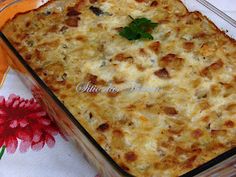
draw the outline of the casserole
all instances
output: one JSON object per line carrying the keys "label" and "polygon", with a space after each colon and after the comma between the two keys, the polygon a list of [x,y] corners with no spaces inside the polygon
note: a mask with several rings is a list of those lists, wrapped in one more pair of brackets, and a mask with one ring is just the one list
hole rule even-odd
{"label": "casserole", "polygon": [[[170,75],[169,75],[168,71],[175,70],[179,70],[181,65],[183,65],[184,61],[184,57],[183,59],[182,56],[177,56],[179,55],[175,54],[170,53],[172,54],[167,54],[162,57],[159,62],[159,65],[162,67],[167,67],[168,70],[165,69],[165,68],[154,72],[154,74],[158,77],[162,79],[170,79]],[[59,111],[58,109],[50,107],[51,103],[50,98],[48,102],[47,100],[49,99],[41,99],[39,98],[46,97],[47,97],[47,94],[43,93],[38,87],[39,87],[39,85],[35,87],[30,87],[33,93],[38,100],[41,100],[42,104],[46,105],[47,109],[51,109],[47,112],[54,115],[52,117],[56,118],[56,120],[62,127],[67,125],[69,124],[68,121],[66,121],[64,122],[65,119],[63,118],[62,117],[60,121],[60,116],[61,118],[63,114],[62,112],[58,113]],[[221,68],[224,64],[225,61],[218,60],[213,62],[208,66],[204,69],[202,70],[202,74],[204,77],[211,78],[212,76],[211,70],[210,72],[207,71],[210,70],[213,68],[213,70],[217,70]],[[178,109],[173,107],[174,106],[169,106],[168,103],[166,107],[166,105],[160,107],[161,114],[164,112],[168,116],[178,116],[178,113],[182,111],[179,110],[182,109],[178,107]],[[184,19],[188,21],[186,23],[191,25],[192,24],[196,22],[196,24],[198,20],[202,21],[206,20],[198,13],[192,13],[190,19],[188,19],[188,16],[189,14],[186,15],[187,19]],[[164,163],[164,167],[161,167],[159,166],[162,164],[156,165],[158,166],[157,169],[162,168],[162,169],[164,172],[160,173],[163,175],[161,176],[167,175],[165,176],[171,175],[169,172],[165,172],[165,170],[170,163],[173,165],[171,166],[175,165],[171,162],[178,163],[178,162],[173,159],[171,160],[172,162],[169,161],[171,158],[167,157],[166,160],[161,162],[162,163]],[[137,155],[132,151],[129,151],[125,153],[124,156],[127,161],[131,163],[137,159]],[[205,49],[209,47],[204,43],[201,47],[202,50],[200,51],[204,57],[208,57],[212,55],[213,53],[214,52],[210,50],[210,55],[208,48],[206,51]],[[107,123],[103,124],[96,124],[97,128],[96,130],[104,132],[102,131],[109,129],[109,126],[112,126]],[[93,73],[88,76],[88,81],[93,82],[97,82],[97,75],[93,75],[95,74]],[[198,129],[194,129],[193,132],[194,136],[200,136],[205,132],[202,132]],[[177,16],[180,16],[185,18],[184,13],[185,13],[185,9],[183,8],[182,11],[179,12],[177,6]],[[145,66],[146,63],[137,63],[141,65],[139,65],[136,67],[140,70],[144,70],[146,69]],[[11,38],[14,34],[13,33],[9,33],[8,36],[14,44],[15,46],[19,45],[20,46],[22,44],[16,44],[16,41],[12,40],[15,38]],[[70,20],[71,21],[66,21],[68,26],[77,27],[77,24]],[[192,161],[195,161],[196,157],[197,159],[196,154],[194,157],[193,155],[190,159],[187,159],[187,164],[185,165],[189,165],[188,161],[189,162],[191,158],[191,160],[190,166],[192,166]],[[120,55],[116,55],[115,60],[117,60],[120,62],[123,60],[124,56],[119,54]],[[132,168],[132,166],[128,166],[126,163],[125,165],[119,164],[127,171],[129,171],[129,168]],[[175,63],[170,65],[167,64],[166,61],[174,61],[176,60],[178,61],[177,66]],[[18,62],[15,62],[17,63],[13,63],[16,65],[18,69],[23,70],[20,72],[25,72],[25,69],[19,66]],[[55,67],[54,70],[59,72],[55,74],[61,75],[60,74],[60,66],[56,65],[56,69]],[[58,87],[54,87],[54,85],[50,85],[51,90],[52,90],[55,92],[57,92]],[[45,45],[51,45],[44,41],[45,42],[41,44],[40,47],[37,48],[44,48]],[[144,140],[147,137],[143,136],[144,137],[140,136],[143,138],[142,142],[148,143],[152,140]],[[117,131],[113,130],[114,133],[114,131],[116,132],[115,135],[120,134],[118,135],[122,134],[123,130],[121,132],[119,128]],[[70,128],[63,128],[67,131],[69,131],[73,130],[73,126],[69,125]],[[143,165],[142,165],[138,167],[140,169],[146,171],[146,168],[149,168],[149,166],[147,167],[143,167]],[[188,50],[190,45],[190,48],[192,48],[192,42],[191,44],[188,42],[189,45],[186,44],[186,50]],[[104,141],[101,137],[100,135],[95,139],[98,141]],[[199,148],[193,150],[196,151],[193,153],[201,153],[202,149],[201,148],[199,152]],[[32,41],[27,41],[27,45],[33,46],[34,45]],[[157,47],[150,44],[151,48],[155,50],[154,52],[156,52]],[[147,176],[152,175],[156,174],[154,173],[146,174],[144,171],[143,175]],[[81,36],[77,36],[75,37],[79,40],[83,40],[83,37]],[[234,52],[234,47],[232,47],[234,45],[234,41],[232,39],[232,45],[229,43],[233,50]],[[24,55],[24,57],[27,61],[28,59],[26,58],[31,58],[30,56]],[[41,54],[38,54],[37,59],[41,60]],[[73,10],[68,12],[69,13],[73,13],[74,14],[79,12],[75,12]],[[230,121],[230,125],[235,124],[231,122],[234,120],[227,120],[228,122]],[[142,118],[141,120],[145,122],[146,118],[144,117],[140,117]],[[158,23],[165,23],[165,20],[164,22],[159,19]],[[139,51],[143,54],[145,54],[144,48],[142,51],[141,50]],[[170,131],[172,132],[181,131],[175,129]],[[115,139],[115,142],[116,146],[120,146],[120,144],[117,145],[116,142],[119,139]],[[22,32],[23,36],[18,36],[18,38],[24,38],[24,32],[23,34]],[[208,26],[207,26],[207,24],[205,29],[207,32],[207,27],[209,26],[212,25],[208,23]],[[177,73],[173,72],[171,73],[171,77]],[[111,95],[107,95],[113,97],[114,97],[118,96],[113,94]],[[89,114],[89,117],[93,117],[91,111]],[[230,41],[231,41],[231,39],[227,40],[229,39],[225,38],[226,42]],[[54,68],[55,64],[54,66],[51,65],[49,70],[47,71],[50,71],[53,66]],[[86,52],[90,50],[87,48],[84,52],[87,54]],[[89,130],[89,127],[86,128],[86,129],[91,132],[94,130]],[[206,105],[208,106],[208,104],[207,104],[203,104],[205,110]],[[230,138],[234,139],[234,134],[231,134],[232,137]],[[144,147],[139,143],[138,142],[139,146],[137,147]],[[103,110],[102,114],[104,115],[106,111]],[[104,145],[103,144],[103,148],[107,150],[105,151],[108,151]],[[59,97],[65,97],[67,96],[59,95]],[[142,173],[140,172],[140,174],[136,173],[139,177]],[[108,113],[109,108],[105,107]],[[114,173],[113,171],[112,173],[107,175],[108,176],[112,176],[110,175]],[[110,16],[110,12],[107,12],[108,16]],[[11,30],[7,31],[5,30],[5,33],[11,32],[9,31]],[[6,42],[6,37],[5,39],[3,35],[2,37]],[[189,38],[189,36],[184,36],[184,38]],[[167,50],[171,50],[170,49],[171,46],[165,46],[170,48]],[[90,148],[85,148],[83,147],[84,151],[85,150]],[[194,19],[196,21],[192,22],[190,21]],[[103,84],[105,79],[103,77],[103,82],[101,81]],[[168,120],[170,119],[165,118],[164,121]],[[179,174],[183,173],[183,171],[182,170],[180,173],[176,173]],[[154,37],[159,39],[158,36],[154,36]],[[150,103],[150,108],[151,106],[154,103]],[[142,155],[142,153],[141,155],[139,151],[138,156]],[[135,17],[135,13],[131,15]],[[160,45],[159,43],[155,43],[153,44],[158,44],[158,46]],[[37,71],[38,75],[41,71]],[[59,82],[61,82],[60,77],[58,81]],[[234,147],[233,143],[230,147]],[[99,107],[100,111],[102,108],[103,107]],[[156,109],[160,109],[159,108],[158,106],[155,110],[156,112]],[[210,155],[210,159],[211,158],[214,156]],[[198,163],[193,166],[199,165],[199,163]],[[48,80],[51,82],[53,82],[53,80]],[[90,153],[94,152],[94,150],[92,151],[90,151]],[[50,82],[46,81],[47,84],[50,84],[48,83]],[[82,97],[77,97],[80,98],[82,101]],[[141,125],[145,124],[146,123],[141,123]],[[37,51],[35,55],[37,55],[38,52]],[[54,56],[56,56],[56,53],[54,53]],[[130,59],[132,57],[126,57]],[[121,79],[115,79],[116,81]],[[166,91],[169,88],[165,88]],[[132,109],[132,107],[129,107],[129,109]],[[172,175],[173,175],[173,168],[172,170]],[[87,99],[89,100],[90,99],[86,97],[86,99]],[[96,113],[95,116],[99,114],[97,113]],[[181,5],[180,9],[183,7]],[[177,21],[180,23],[181,23],[181,21]],[[21,26],[17,26],[20,28],[21,28]],[[55,79],[56,79],[56,77],[52,77]],[[67,104],[67,102],[63,102],[66,104]],[[212,26],[210,27],[215,28],[214,26],[212,27]],[[134,140],[133,143],[130,145],[134,144]],[[184,151],[182,148],[181,151]],[[219,152],[215,153],[218,154],[219,154]],[[193,160],[192,157],[193,157],[195,158]],[[42,26],[38,26],[39,28]],[[49,30],[53,30],[55,29],[51,29]],[[222,33],[218,33],[219,35]],[[42,74],[40,74],[41,76],[42,78]],[[30,85],[29,81],[28,84],[29,85]],[[209,152],[207,153],[211,153],[213,152]],[[192,167],[189,167],[186,169],[190,168]],[[180,151],[177,152],[181,153]],[[98,11],[97,9],[96,13]],[[184,12],[183,13],[183,14],[180,13]],[[166,14],[164,13],[163,13],[164,15]],[[159,30],[161,28],[160,26]],[[196,31],[196,29],[193,30]],[[47,50],[47,49],[48,48],[44,49]],[[82,50],[79,51],[82,52]],[[88,56],[90,54],[89,52]],[[67,88],[70,89],[70,87]],[[234,88],[233,91],[235,91]],[[111,110],[114,111],[114,109]],[[85,115],[85,113],[82,114]],[[174,120],[172,119],[171,119],[172,121]],[[82,122],[82,120],[79,121]],[[85,123],[82,124],[85,125]],[[160,130],[160,129],[161,128],[157,129]],[[197,160],[200,161],[200,159]],[[148,162],[146,161],[145,161],[146,163]],[[170,33],[172,32],[167,32]],[[85,67],[86,69],[86,64]],[[163,74],[164,71],[164,76]],[[48,74],[47,72],[46,75]],[[187,98],[190,99],[192,98]],[[83,104],[78,104],[81,105]],[[166,124],[169,125],[171,124]],[[123,137],[118,137],[121,138]],[[138,163],[140,160],[137,162]],[[131,171],[134,172],[136,171]]]}

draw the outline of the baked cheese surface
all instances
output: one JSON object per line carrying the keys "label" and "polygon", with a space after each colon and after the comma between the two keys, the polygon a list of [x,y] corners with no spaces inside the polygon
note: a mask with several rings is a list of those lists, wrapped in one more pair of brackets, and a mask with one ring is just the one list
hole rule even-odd
{"label": "baked cheese surface", "polygon": [[[123,169],[129,173],[139,177],[152,177],[156,176],[169,177],[179,176],[191,170],[236,146],[236,41],[229,37],[199,12],[189,12],[180,0],[55,0],[37,10],[19,15],[5,25],[2,31],[8,38],[28,63],[96,140]],[[154,40],[129,40],[119,35],[120,30],[138,18],[146,18],[158,24],[151,32]],[[104,89],[103,91],[93,90],[80,90],[87,85]],[[110,87],[116,88],[116,92],[105,90]]]}

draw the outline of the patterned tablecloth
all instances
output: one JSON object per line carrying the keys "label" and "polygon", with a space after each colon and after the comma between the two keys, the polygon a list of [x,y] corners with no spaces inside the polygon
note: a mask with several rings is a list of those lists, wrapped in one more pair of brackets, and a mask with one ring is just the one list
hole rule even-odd
{"label": "patterned tablecloth", "polygon": [[[6,54],[0,49],[0,177],[93,177],[96,175],[96,171],[85,161],[82,154],[71,144],[62,137],[55,124],[51,122],[47,115],[37,103],[36,103],[28,89],[23,85],[13,70],[9,68],[6,62]],[[236,0],[208,0],[213,4],[236,20]],[[1,4],[4,0],[0,0]]]}

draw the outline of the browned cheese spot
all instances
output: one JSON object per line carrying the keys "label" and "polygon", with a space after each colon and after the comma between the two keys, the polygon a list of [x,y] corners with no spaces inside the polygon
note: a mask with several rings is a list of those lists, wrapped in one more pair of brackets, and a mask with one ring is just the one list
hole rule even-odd
{"label": "browned cheese spot", "polygon": [[89,0],[89,2],[93,4],[99,1],[97,0]]}
{"label": "browned cheese spot", "polygon": [[70,17],[65,20],[65,24],[68,26],[73,27],[78,27],[78,21],[81,19],[78,17],[72,17],[74,16]]}
{"label": "browned cheese spot", "polygon": [[125,154],[124,156],[127,162],[132,162],[136,161],[138,157],[135,153],[136,152],[130,151],[126,153]]}
{"label": "browned cheese spot", "polygon": [[174,107],[170,107],[166,106],[162,108],[165,114],[170,115],[168,116],[173,116],[178,114],[178,112]]}
{"label": "browned cheese spot", "polygon": [[108,128],[110,127],[108,123],[104,123],[102,124],[97,127],[97,131],[102,132],[104,132],[110,129]]}
{"label": "browned cheese spot", "polygon": [[77,16],[81,14],[81,13],[76,10],[75,8],[71,7],[70,8],[69,6],[68,11],[66,15],[70,17],[73,16]]}
{"label": "browned cheese spot", "polygon": [[234,128],[234,124],[235,125],[233,121],[229,120],[228,120],[226,121],[225,121],[224,125],[228,128]]}
{"label": "browned cheese spot", "polygon": [[224,64],[220,58],[219,60],[218,60],[210,65],[206,67],[202,70],[201,69],[200,74],[202,77],[206,77],[210,79],[212,78],[212,73],[220,69],[224,66]]}
{"label": "browned cheese spot", "polygon": [[192,137],[196,139],[197,139],[203,136],[203,131],[200,129],[195,129],[197,130],[192,131]]}
{"label": "browned cheese spot", "polygon": [[158,41],[151,43],[149,46],[149,47],[153,52],[158,53],[160,52],[160,49],[161,45],[159,41]]}
{"label": "browned cheese spot", "polygon": [[153,2],[149,5],[152,7],[154,7],[158,6],[158,2],[156,1],[151,1]]}
{"label": "browned cheese spot", "polygon": [[95,75],[91,74],[87,74],[86,78],[91,84],[96,85],[98,77]]}
{"label": "browned cheese spot", "polygon": [[194,47],[194,43],[192,42],[185,42],[183,43],[183,47],[187,52],[191,52],[192,51]]}
{"label": "browned cheese spot", "polygon": [[163,57],[159,60],[159,66],[164,68],[167,67],[169,68],[178,70],[179,69],[183,66],[184,62],[184,59],[177,56],[178,55],[173,54],[169,54]]}
{"label": "browned cheese spot", "polygon": [[168,71],[164,68],[162,69],[161,69],[157,71],[154,72],[154,74],[158,77],[162,79],[170,79],[170,75]]}
{"label": "browned cheese spot", "polygon": [[121,61],[120,62],[124,61],[128,61],[133,62],[133,57],[124,53],[120,53],[118,54],[113,58],[117,61]]}

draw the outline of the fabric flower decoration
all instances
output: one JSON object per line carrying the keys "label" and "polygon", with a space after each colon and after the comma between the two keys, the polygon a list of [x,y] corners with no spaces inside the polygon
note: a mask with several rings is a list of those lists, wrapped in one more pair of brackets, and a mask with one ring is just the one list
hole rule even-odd
{"label": "fabric flower decoration", "polygon": [[55,141],[54,136],[56,136],[59,132],[58,128],[54,122],[49,118],[47,114],[37,102],[33,98],[29,100],[20,97],[14,94],[11,94],[8,99],[3,98],[5,97],[0,96],[0,149],[2,146],[2,152],[0,152],[0,158],[4,151],[5,147],[8,153],[14,153],[18,147],[20,152],[25,152],[31,147],[32,150],[37,151],[41,150],[45,144],[51,148],[55,145]]}

